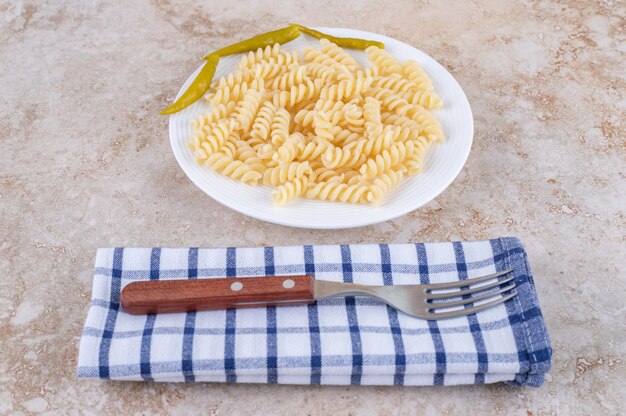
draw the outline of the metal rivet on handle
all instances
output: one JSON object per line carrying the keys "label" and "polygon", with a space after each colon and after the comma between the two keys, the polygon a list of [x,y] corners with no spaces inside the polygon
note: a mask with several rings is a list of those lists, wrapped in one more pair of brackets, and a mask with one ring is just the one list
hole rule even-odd
{"label": "metal rivet on handle", "polygon": [[289,289],[294,287],[295,285],[295,281],[291,279],[287,279],[283,281],[282,285],[285,289]]}
{"label": "metal rivet on handle", "polygon": [[230,287],[231,290],[234,291],[239,291],[243,288],[243,284],[240,282],[233,282]]}

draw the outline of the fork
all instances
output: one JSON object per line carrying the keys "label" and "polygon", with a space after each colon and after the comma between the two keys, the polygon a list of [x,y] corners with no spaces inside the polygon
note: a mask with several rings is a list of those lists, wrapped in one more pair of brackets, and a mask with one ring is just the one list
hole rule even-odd
{"label": "fork", "polygon": [[472,314],[503,303],[517,295],[513,275],[498,280],[513,270],[512,269],[465,280],[443,283],[408,285],[376,286],[315,280],[310,275],[180,280],[161,280],[133,282],[125,286],[121,293],[121,305],[126,312],[132,314],[167,313],[273,306],[310,304],[318,300],[338,296],[367,296],[375,298],[411,316],[431,320],[450,318]]}

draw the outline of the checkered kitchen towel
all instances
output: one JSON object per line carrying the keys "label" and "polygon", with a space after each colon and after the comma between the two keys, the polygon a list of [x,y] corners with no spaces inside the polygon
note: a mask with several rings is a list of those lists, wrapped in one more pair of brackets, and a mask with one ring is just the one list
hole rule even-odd
{"label": "checkered kitchen towel", "polygon": [[[224,248],[115,248],[98,250],[91,305],[80,342],[78,376],[107,379],[161,381],[200,381],[302,384],[443,385],[507,382],[516,385],[540,386],[550,366],[551,347],[524,249],[516,238],[502,238],[486,241],[445,243]],[[126,314],[120,308],[119,298],[122,287],[132,281],[153,279],[186,279],[245,276],[313,274],[317,279],[379,285],[433,283],[465,279],[513,268],[520,295],[506,303],[474,315],[439,321],[428,321],[411,317],[371,298],[357,297],[326,299],[311,305],[137,316]]]}

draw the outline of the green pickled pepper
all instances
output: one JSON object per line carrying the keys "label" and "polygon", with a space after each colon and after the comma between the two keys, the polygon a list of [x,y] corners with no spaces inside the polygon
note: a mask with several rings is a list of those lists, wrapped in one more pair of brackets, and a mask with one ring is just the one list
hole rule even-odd
{"label": "green pickled pepper", "polygon": [[220,57],[252,51],[277,44],[284,44],[296,39],[302,32],[317,39],[327,39],[341,47],[364,50],[372,45],[384,49],[384,44],[376,41],[353,38],[344,38],[332,36],[297,24],[290,24],[289,26],[252,37],[243,41],[227,46],[203,57],[206,62],[200,72],[189,87],[178,100],[161,112],[161,114],[172,114],[180,111],[194,103],[206,93],[209,89],[218,64]]}
{"label": "green pickled pepper", "polygon": [[221,57],[241,53],[252,51],[268,46],[272,46],[276,44],[283,44],[295,39],[300,35],[300,29],[291,25],[290,26],[280,29],[261,34],[225,47],[210,54],[204,57],[204,59],[208,59],[211,55],[216,55]]}
{"label": "green pickled pepper", "polygon": [[354,38],[345,38],[332,36],[298,24],[291,24],[291,26],[298,28],[300,32],[318,39],[326,39],[341,47],[352,49],[364,50],[371,46],[375,46],[384,50],[384,43],[376,41]]}
{"label": "green pickled pepper", "polygon": [[172,105],[161,111],[161,114],[172,114],[182,110],[197,101],[210,87],[212,80],[214,74],[219,61],[219,56],[215,55],[210,55],[203,67],[192,83],[179,99],[175,101]]}

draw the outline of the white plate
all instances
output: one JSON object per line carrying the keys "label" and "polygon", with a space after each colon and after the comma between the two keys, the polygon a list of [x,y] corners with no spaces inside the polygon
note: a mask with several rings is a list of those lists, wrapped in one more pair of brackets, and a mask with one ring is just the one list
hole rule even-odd
{"label": "white plate", "polygon": [[[400,60],[413,59],[420,63],[433,81],[435,91],[444,99],[444,107],[435,112],[443,127],[446,142],[433,146],[422,173],[407,178],[378,206],[349,204],[299,199],[284,207],[278,207],[273,204],[270,186],[249,186],[215,172],[209,168],[196,163],[188,144],[192,133],[191,120],[206,111],[208,106],[203,99],[182,111],[170,116],[169,134],[171,143],[176,159],[189,178],[204,192],[220,203],[243,214],[265,221],[288,226],[323,229],[336,229],[363,226],[378,223],[404,215],[426,204],[444,191],[460,172],[469,154],[473,137],[473,119],[468,101],[460,86],[448,71],[428,55],[402,42],[374,33],[338,28],[316,28],[321,31],[340,37],[352,37],[377,40],[383,42],[386,50]],[[214,80],[233,71],[241,55],[233,55],[221,59]],[[286,51],[320,44],[316,39],[303,35],[283,47]],[[364,65],[368,63],[365,53],[357,51],[352,54]],[[186,80],[178,95],[182,94],[198,73],[199,69]]]}

